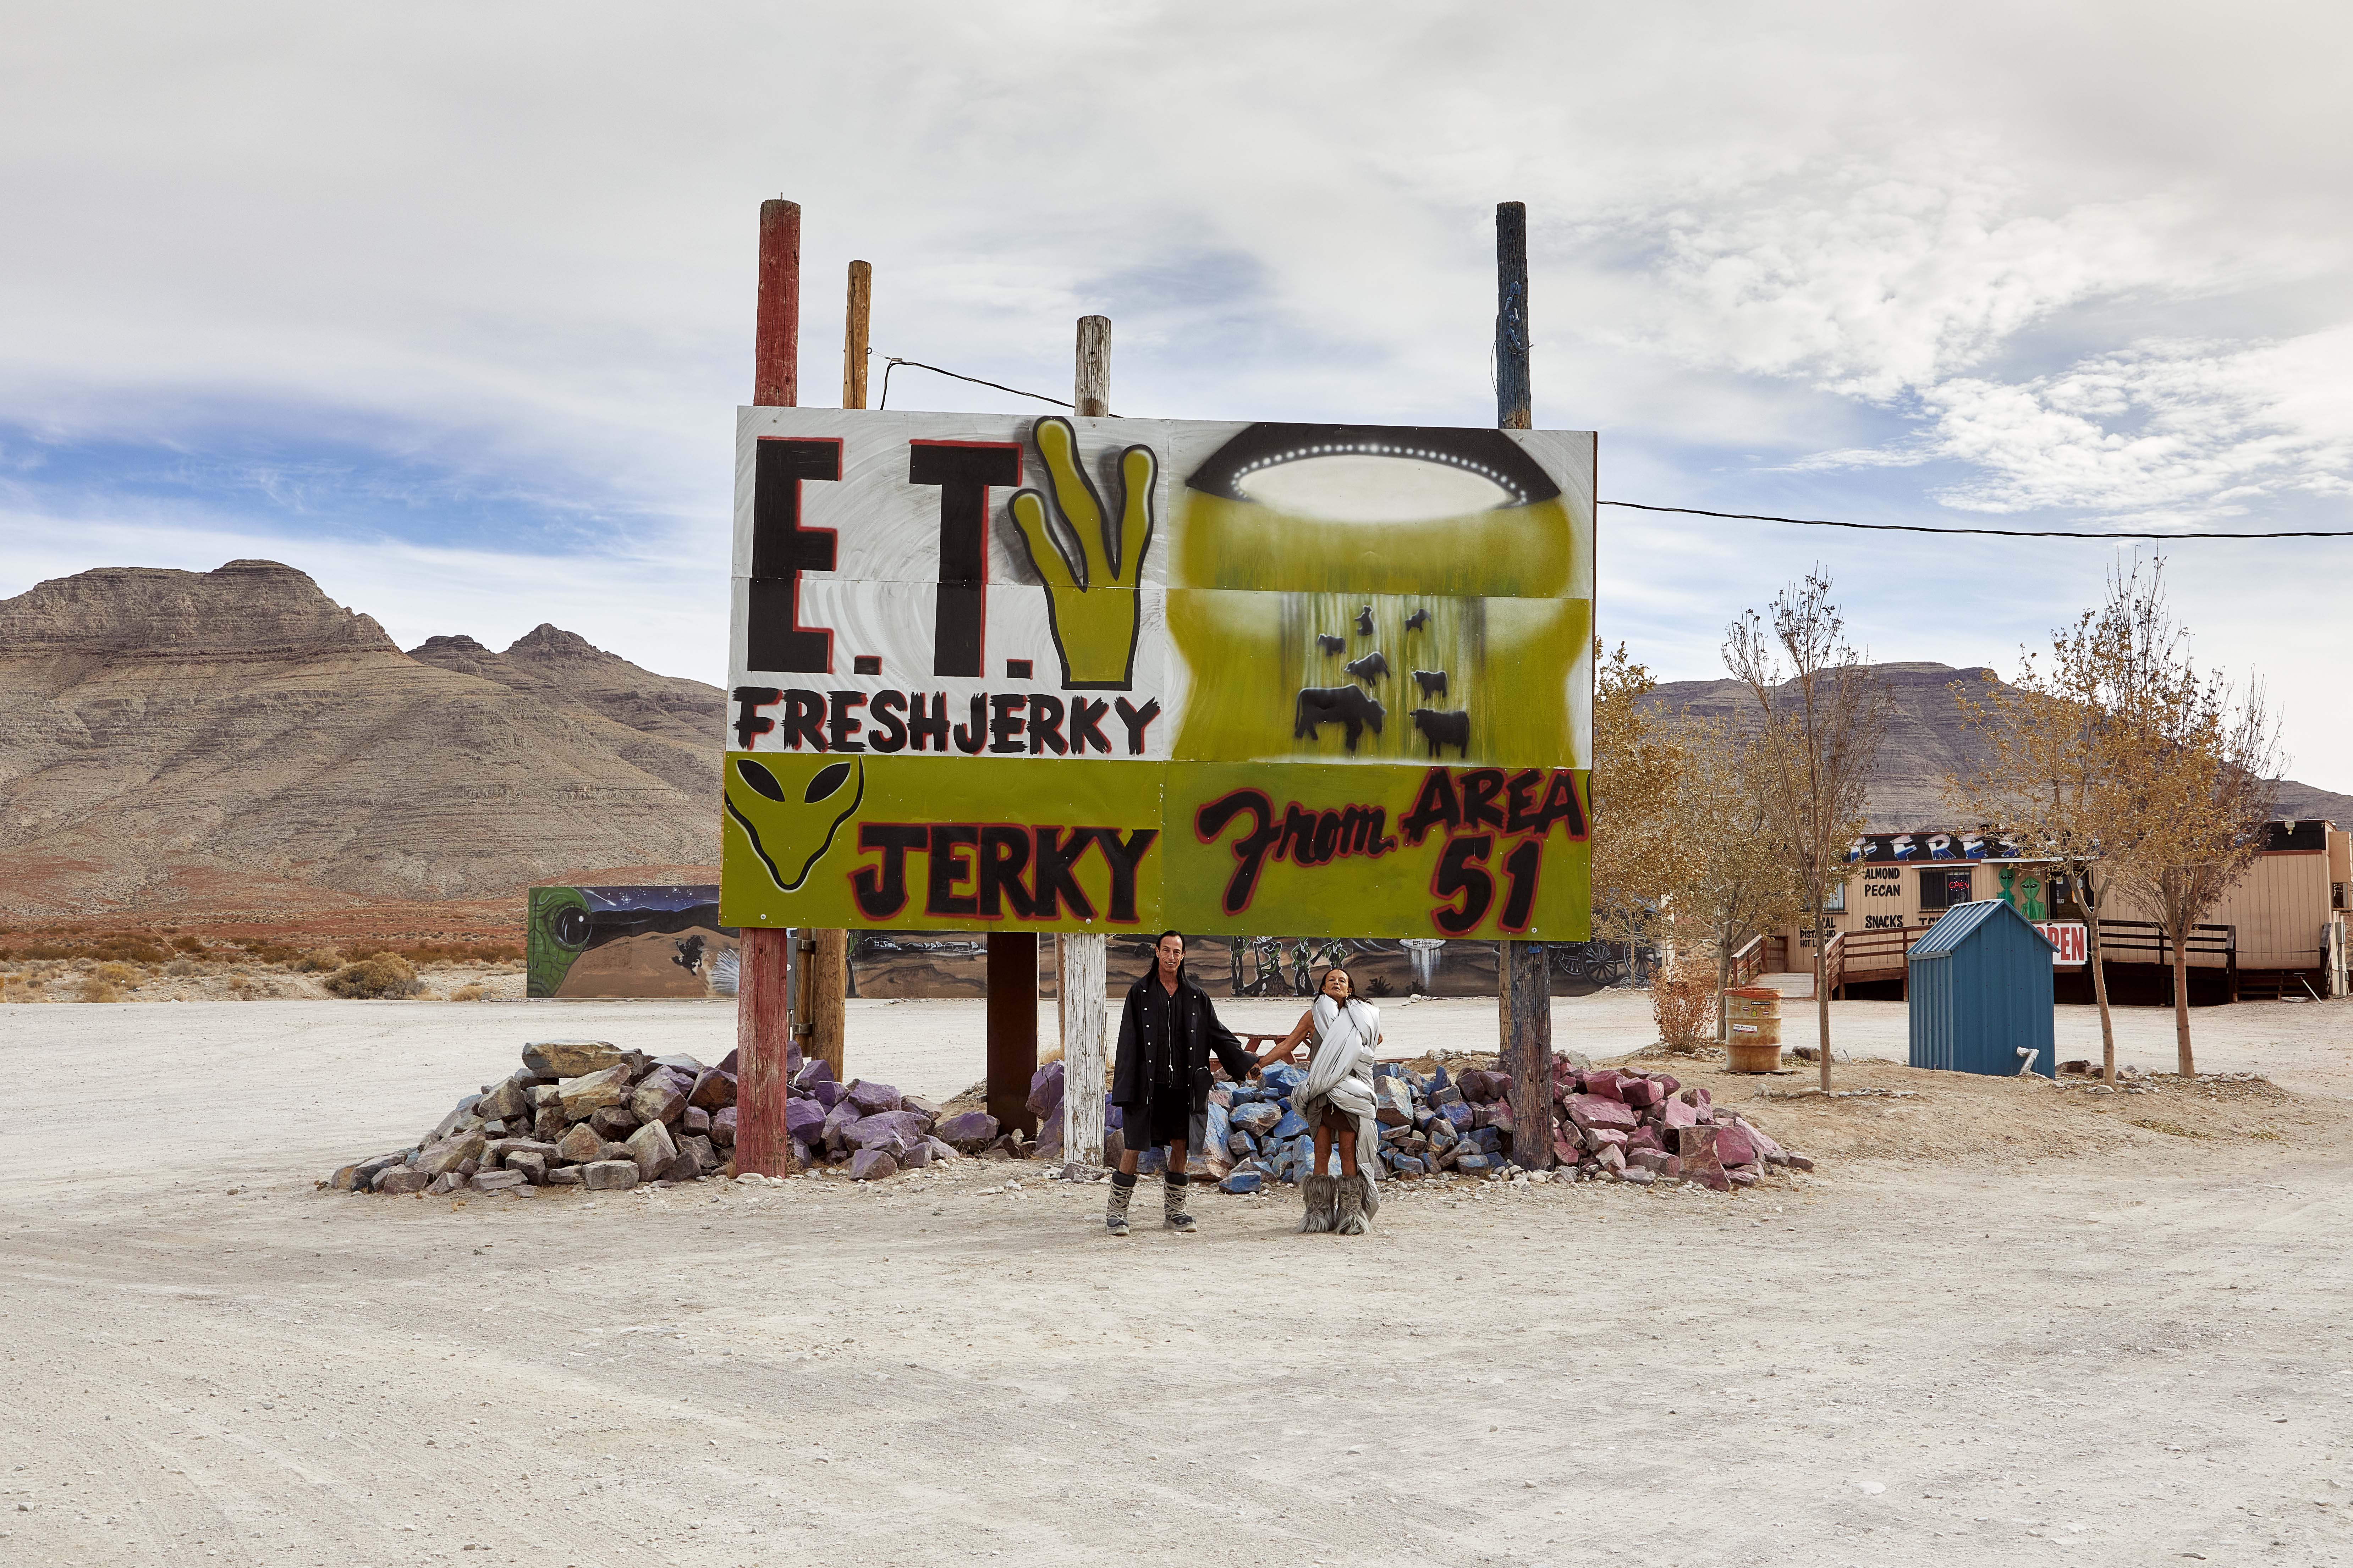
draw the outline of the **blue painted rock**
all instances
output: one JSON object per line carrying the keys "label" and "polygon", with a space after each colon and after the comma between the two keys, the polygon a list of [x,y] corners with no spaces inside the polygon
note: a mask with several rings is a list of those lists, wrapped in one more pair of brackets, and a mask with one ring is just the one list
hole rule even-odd
{"label": "blue painted rock", "polygon": [[1254,1171],[1237,1171],[1227,1176],[1219,1184],[1219,1190],[1230,1194],[1245,1194],[1260,1191],[1263,1182],[1262,1173]]}
{"label": "blue painted rock", "polygon": [[1253,1156],[1258,1152],[1257,1142],[1246,1132],[1238,1130],[1229,1133],[1226,1145],[1230,1155],[1238,1160]]}
{"label": "blue painted rock", "polygon": [[1306,1074],[1302,1068],[1287,1064],[1279,1063],[1268,1066],[1261,1074],[1261,1081],[1269,1088],[1286,1097],[1305,1081]]}
{"label": "blue painted rock", "polygon": [[1503,1162],[1489,1155],[1478,1153],[1467,1153],[1459,1157],[1454,1163],[1454,1168],[1462,1173],[1479,1174],[1499,1167]]}
{"label": "blue painted rock", "polygon": [[1309,1131],[1309,1123],[1295,1111],[1286,1110],[1271,1131],[1271,1135],[1279,1139],[1295,1137]]}
{"label": "blue painted rock", "polygon": [[1237,1129],[1255,1136],[1266,1134],[1283,1120],[1285,1114],[1280,1106],[1261,1101],[1234,1110],[1229,1116],[1231,1124]]}
{"label": "blue painted rock", "polygon": [[1444,1066],[1440,1064],[1435,1068],[1428,1082],[1429,1090],[1433,1091],[1448,1087],[1451,1081]]}
{"label": "blue painted rock", "polygon": [[1425,1173],[1426,1168],[1423,1161],[1412,1155],[1401,1153],[1392,1157],[1391,1165],[1399,1174],[1418,1176]]}

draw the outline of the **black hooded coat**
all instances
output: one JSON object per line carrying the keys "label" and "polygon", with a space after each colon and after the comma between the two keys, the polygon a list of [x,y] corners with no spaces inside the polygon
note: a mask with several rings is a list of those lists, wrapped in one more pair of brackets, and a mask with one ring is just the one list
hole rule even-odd
{"label": "black hooded coat", "polygon": [[1196,1143],[1199,1140],[1214,1078],[1209,1062],[1213,1053],[1234,1079],[1248,1079],[1258,1060],[1218,1018],[1211,1000],[1181,969],[1171,1009],[1176,1038],[1163,1042],[1153,1037],[1158,1009],[1145,1005],[1146,988],[1161,984],[1155,967],[1131,987],[1124,1005],[1111,1098],[1128,1126],[1149,1127],[1154,1085],[1150,1061],[1171,1047],[1178,1054],[1180,1087],[1189,1091],[1186,1109]]}

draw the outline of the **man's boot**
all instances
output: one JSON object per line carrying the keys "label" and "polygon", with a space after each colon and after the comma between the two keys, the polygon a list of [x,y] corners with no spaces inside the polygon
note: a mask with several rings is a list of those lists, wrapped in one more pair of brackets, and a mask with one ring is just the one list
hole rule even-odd
{"label": "man's boot", "polygon": [[1367,1225],[1365,1209],[1366,1177],[1360,1175],[1337,1177],[1338,1190],[1337,1217],[1332,1228],[1335,1234],[1353,1236],[1365,1234]]}
{"label": "man's boot", "polygon": [[1187,1173],[1171,1169],[1164,1176],[1164,1223],[1167,1228],[1182,1232],[1191,1232],[1197,1229],[1195,1218],[1185,1209],[1185,1198],[1188,1184]]}
{"label": "man's boot", "polygon": [[1108,1233],[1114,1237],[1125,1237],[1131,1235],[1127,1213],[1137,1182],[1135,1174],[1114,1171],[1111,1174],[1111,1190],[1108,1201],[1105,1220]]}
{"label": "man's boot", "polygon": [[1337,1194],[1335,1185],[1337,1179],[1329,1175],[1312,1174],[1303,1178],[1302,1185],[1304,1212],[1300,1229],[1301,1233],[1321,1233],[1332,1230],[1336,1217]]}

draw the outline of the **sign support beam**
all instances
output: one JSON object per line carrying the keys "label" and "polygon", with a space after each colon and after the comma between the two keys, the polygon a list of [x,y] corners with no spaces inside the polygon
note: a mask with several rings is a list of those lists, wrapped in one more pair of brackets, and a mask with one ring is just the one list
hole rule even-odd
{"label": "sign support beam", "polygon": [[[1107,1048],[1107,939],[1101,931],[1064,934],[1057,940],[1057,984],[1064,1068],[1064,1144],[1066,1160],[1092,1165],[1103,1163]],[[1076,330],[1073,405],[1079,417],[1108,417],[1111,322],[1106,316],[1080,317]]]}

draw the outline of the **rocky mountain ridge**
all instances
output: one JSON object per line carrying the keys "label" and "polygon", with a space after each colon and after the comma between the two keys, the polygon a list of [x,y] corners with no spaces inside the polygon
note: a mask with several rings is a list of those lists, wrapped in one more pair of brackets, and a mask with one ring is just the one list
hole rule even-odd
{"label": "rocky mountain ridge", "polygon": [[[1869,800],[1870,827],[1876,831],[1901,831],[1953,824],[1954,815],[1944,795],[1944,779],[1982,760],[1982,746],[1961,722],[1957,695],[1979,702],[2001,682],[1998,672],[1987,667],[1957,668],[1932,661],[1883,663],[1870,668],[1888,691],[1893,710]],[[1641,700],[1651,712],[1721,721],[1746,733],[1760,723],[1755,699],[1746,685],[1729,680],[1662,682]],[[2353,797],[2287,780],[2277,786],[2275,816],[2296,819],[2325,818],[2353,827]]]}
{"label": "rocky mountain ridge", "polygon": [[708,869],[717,859],[717,790],[723,700],[718,689],[650,673],[545,625],[498,655],[468,638],[434,638],[412,658],[367,616],[332,603],[305,574],[280,563],[238,560],[208,573],[110,567],[47,582],[0,604],[0,905],[34,918],[266,900],[479,899],[593,866]]}

